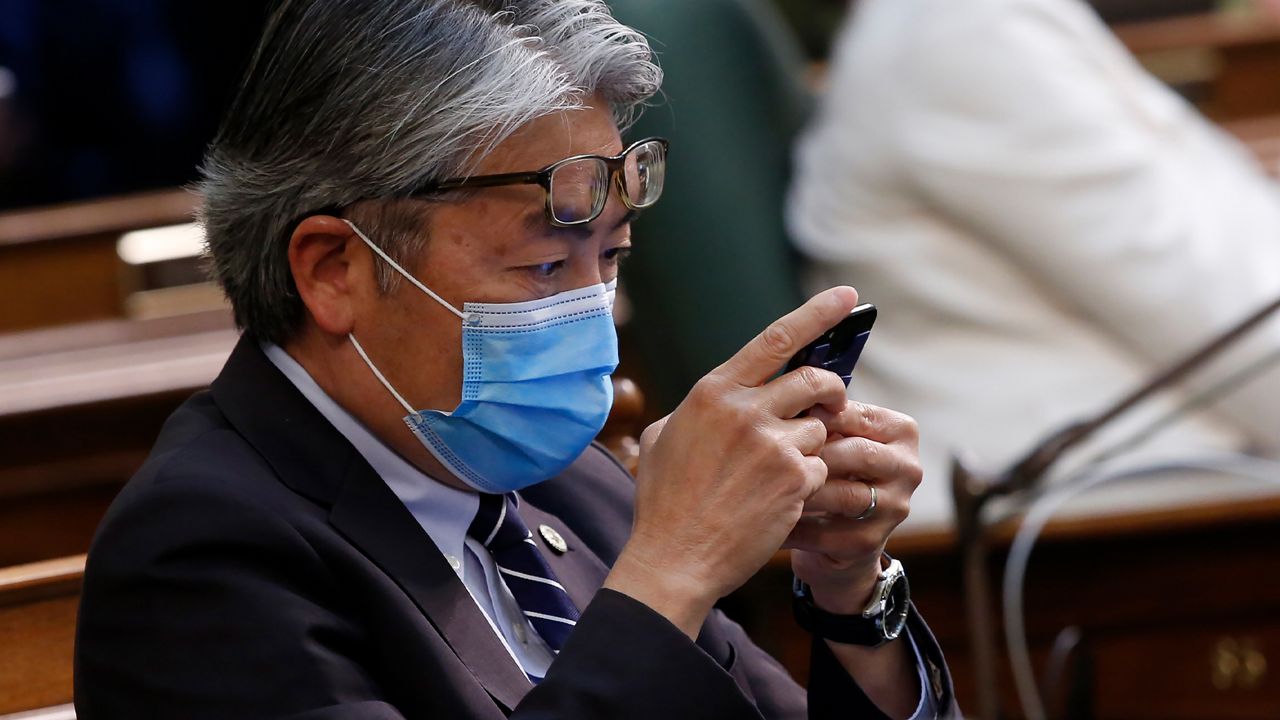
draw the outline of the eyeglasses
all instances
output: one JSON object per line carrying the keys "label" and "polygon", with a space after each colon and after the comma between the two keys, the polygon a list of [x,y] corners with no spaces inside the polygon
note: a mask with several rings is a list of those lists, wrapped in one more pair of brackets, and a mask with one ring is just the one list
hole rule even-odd
{"label": "eyeglasses", "polygon": [[590,223],[601,214],[607,202],[611,187],[615,184],[626,207],[631,210],[642,210],[655,204],[662,194],[665,177],[666,158],[669,142],[661,137],[637,141],[618,156],[580,155],[563,159],[535,172],[497,174],[448,179],[430,184],[413,193],[419,195],[457,189],[527,184],[536,184],[544,188],[546,213],[551,224],[560,227],[570,227]]}

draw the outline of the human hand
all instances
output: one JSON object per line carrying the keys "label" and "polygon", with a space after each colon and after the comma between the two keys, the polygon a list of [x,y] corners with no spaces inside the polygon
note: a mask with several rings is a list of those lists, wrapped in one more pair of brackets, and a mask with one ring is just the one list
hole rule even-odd
{"label": "human hand", "polygon": [[819,454],[828,437],[828,428],[818,416],[796,417],[818,405],[837,418],[848,403],[843,382],[830,371],[805,366],[768,381],[792,355],[845,317],[857,303],[857,293],[848,287],[828,290],[768,327],[728,361],[701,379],[673,414],[649,427],[642,436],[633,532],[605,586],[635,597],[664,615],[693,638],[714,601],[740,586],[780,548],[802,515],[806,500],[822,487],[829,473]]}
{"label": "human hand", "polygon": [[[852,401],[839,412],[816,407],[810,416],[822,421],[830,434],[820,454],[828,469],[827,482],[805,503],[805,513],[787,538],[786,547],[792,548],[792,567],[797,577],[811,587],[815,603],[829,612],[840,614],[859,614],[866,605],[881,570],[881,557],[888,537],[908,515],[910,498],[924,477],[918,456],[918,429],[914,419],[895,411]],[[876,503],[864,519],[856,519],[869,510],[874,487]]]}

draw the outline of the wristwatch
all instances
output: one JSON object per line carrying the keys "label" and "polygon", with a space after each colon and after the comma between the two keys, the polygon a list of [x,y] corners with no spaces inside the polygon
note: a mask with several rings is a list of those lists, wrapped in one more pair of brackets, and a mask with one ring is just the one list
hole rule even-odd
{"label": "wristwatch", "polygon": [[860,614],[840,615],[827,612],[815,606],[810,588],[796,577],[793,582],[793,609],[797,623],[804,629],[814,635],[836,642],[871,647],[879,647],[900,636],[905,626],[909,608],[909,586],[901,563],[895,559],[890,559],[888,566],[882,570],[869,602]]}

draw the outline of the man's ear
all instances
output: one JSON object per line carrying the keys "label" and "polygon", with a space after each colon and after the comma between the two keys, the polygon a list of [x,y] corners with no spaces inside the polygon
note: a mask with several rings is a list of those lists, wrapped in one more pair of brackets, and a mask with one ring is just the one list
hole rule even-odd
{"label": "man's ear", "polygon": [[363,248],[363,244],[346,223],[334,216],[316,215],[303,219],[294,230],[288,246],[288,258],[292,274],[301,299],[317,326],[324,332],[331,335],[344,336],[352,330],[357,306],[364,282],[372,282],[373,274],[360,272],[359,248]]}

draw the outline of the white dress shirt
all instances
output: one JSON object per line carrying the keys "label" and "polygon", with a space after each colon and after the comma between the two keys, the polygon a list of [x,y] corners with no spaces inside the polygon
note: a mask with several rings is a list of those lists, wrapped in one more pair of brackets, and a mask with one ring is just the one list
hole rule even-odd
{"label": "white dress shirt", "polygon": [[269,359],[355,448],[403,503],[453,568],[515,661],[528,674],[543,678],[555,655],[529,623],[504,581],[500,578],[490,552],[466,533],[478,510],[479,502],[477,493],[453,488],[433,479],[402,458],[329,397],[300,364],[278,346],[264,343],[263,350]]}
{"label": "white dress shirt", "polygon": [[[952,514],[948,479],[951,451],[962,449],[983,469],[1004,468],[1049,432],[1100,411],[1191,350],[1280,294],[1280,191],[1242,148],[1142,69],[1082,1],[1066,0],[859,0],[837,46],[823,107],[800,146],[788,222],[799,247],[815,261],[815,285],[852,284],[882,311],[850,389],[854,397],[911,414],[919,421],[926,481],[916,493],[907,525],[949,524]],[[1195,413],[1142,446],[1129,460],[1139,462],[1207,452],[1280,445],[1280,372],[1273,370],[1209,410]],[[1123,418],[1094,448],[1114,444],[1240,367],[1280,348],[1280,321],[1272,321],[1243,348],[1192,383]]]}

